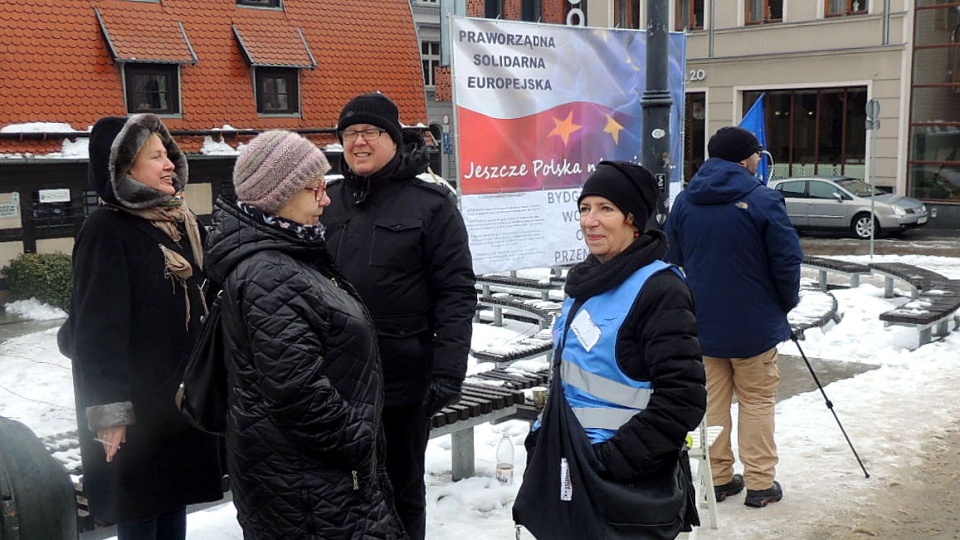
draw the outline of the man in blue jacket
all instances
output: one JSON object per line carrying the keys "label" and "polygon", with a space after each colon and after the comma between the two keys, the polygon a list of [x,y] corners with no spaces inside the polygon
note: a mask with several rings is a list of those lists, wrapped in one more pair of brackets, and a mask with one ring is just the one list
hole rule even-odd
{"label": "man in blue jacket", "polygon": [[[717,501],[741,492],[746,484],[746,506],[760,507],[782,500],[782,488],[776,480],[777,450],[774,438],[776,393],[780,380],[777,345],[791,336],[786,314],[798,304],[802,249],[795,229],[791,226],[781,194],[759,183],[755,176],[762,148],[753,133],[738,127],[723,127],[708,142],[709,158],[676,200],[666,223],[669,247],[665,260],[684,267],[693,297],[707,377],[707,423],[725,428],[711,448],[711,466]],[[738,440],[744,475],[734,474],[734,455],[731,448],[731,406],[734,393],[739,403]]]}

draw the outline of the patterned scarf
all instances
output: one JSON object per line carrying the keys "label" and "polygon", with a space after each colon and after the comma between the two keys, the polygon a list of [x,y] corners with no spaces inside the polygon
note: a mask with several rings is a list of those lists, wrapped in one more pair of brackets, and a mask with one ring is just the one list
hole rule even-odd
{"label": "patterned scarf", "polygon": [[237,204],[240,209],[249,216],[266,224],[272,227],[289,233],[302,240],[313,242],[324,240],[325,232],[325,226],[321,223],[311,226],[268,213],[258,208],[238,200]]}

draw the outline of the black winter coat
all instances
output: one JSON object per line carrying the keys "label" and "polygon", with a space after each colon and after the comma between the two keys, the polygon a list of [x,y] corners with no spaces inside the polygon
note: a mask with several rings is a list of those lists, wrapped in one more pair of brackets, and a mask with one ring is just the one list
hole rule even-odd
{"label": "black winter coat", "polygon": [[[193,503],[217,500],[222,497],[217,438],[194,429],[182,420],[173,400],[204,311],[198,287],[204,276],[197,268],[186,289],[165,276],[164,256],[157,243],[175,251],[193,263],[191,251],[185,237],[182,248],[144,219],[110,208],[101,208],[88,217],[76,239],[73,255],[73,297],[69,322],[73,327],[74,344],[73,371],[85,489],[93,515],[106,522],[135,522]],[[85,409],[90,406],[106,406],[130,401],[136,421],[127,427],[126,440],[111,463],[106,462],[102,444],[93,440],[97,433],[86,429]],[[188,324],[185,295],[189,295],[190,316]]]}
{"label": "black winter coat", "polygon": [[219,199],[208,244],[208,272],[212,279],[224,285],[223,317],[227,349],[232,352],[228,364],[230,399],[226,437],[231,487],[245,539],[406,539],[391,503],[392,496],[380,455],[383,451],[381,432],[382,383],[374,327],[355,290],[340,276],[322,242],[302,241],[288,232],[254,219],[232,204]]}
{"label": "black winter coat", "polygon": [[430,376],[438,375],[462,380],[465,376],[476,304],[475,280],[465,225],[447,187],[415,178],[427,168],[419,135],[404,130],[405,149],[381,170],[368,177],[358,177],[347,171],[343,181],[329,184],[328,193],[332,201],[320,220],[327,226],[327,246],[340,269],[356,287],[372,315],[377,329],[385,383],[385,404],[389,406],[420,405]]}
{"label": "black winter coat", "polygon": [[[626,318],[617,339],[617,360],[623,372],[634,379],[652,381],[654,391],[645,409],[624,424],[612,438],[598,447],[598,452],[611,477],[618,482],[630,483],[665,465],[672,466],[688,432],[696,427],[704,416],[706,404],[705,374],[698,338],[692,295],[682,279],[672,272],[664,271],[653,275],[644,286]],[[663,256],[666,250],[665,236],[658,231],[648,231],[625,251],[603,265],[592,256],[572,269],[567,278],[566,292],[580,305],[589,298],[621,283],[636,270]]]}

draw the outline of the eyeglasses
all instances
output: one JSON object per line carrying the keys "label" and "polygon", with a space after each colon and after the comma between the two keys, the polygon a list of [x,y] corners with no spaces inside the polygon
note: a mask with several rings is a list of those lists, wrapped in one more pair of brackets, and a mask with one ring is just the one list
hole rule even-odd
{"label": "eyeglasses", "polygon": [[322,199],[326,191],[326,185],[321,185],[319,186],[308,186],[304,187],[304,190],[312,191],[314,194],[315,201],[320,202]]}
{"label": "eyeglasses", "polygon": [[348,129],[340,132],[341,138],[346,142],[352,142],[356,140],[358,136],[362,135],[365,141],[370,142],[377,141],[386,130],[378,128],[368,128],[363,130],[352,130]]}

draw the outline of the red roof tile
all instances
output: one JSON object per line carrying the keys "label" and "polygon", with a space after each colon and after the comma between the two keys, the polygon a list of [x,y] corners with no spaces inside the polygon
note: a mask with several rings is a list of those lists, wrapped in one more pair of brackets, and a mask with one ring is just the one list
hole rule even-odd
{"label": "red roof tile", "polygon": [[[121,67],[111,54],[94,10],[99,7],[121,58],[155,56],[162,52],[176,63],[191,57],[178,25],[182,22],[199,62],[181,66],[182,116],[164,120],[173,130],[203,130],[230,125],[238,129],[303,128],[334,128],[342,105],[359,93],[381,90],[398,103],[404,124],[428,123],[418,42],[409,0],[379,0],[371,3],[348,0],[284,0],[284,10],[237,7],[236,0],[164,0],[160,3],[119,0],[0,0],[0,126],[31,122],[61,122],[85,130],[104,115],[126,115]],[[255,62],[310,63],[296,29],[301,29],[318,67],[301,71],[301,116],[292,117],[265,117],[257,114],[250,66],[232,29],[235,24],[241,31]]]}

